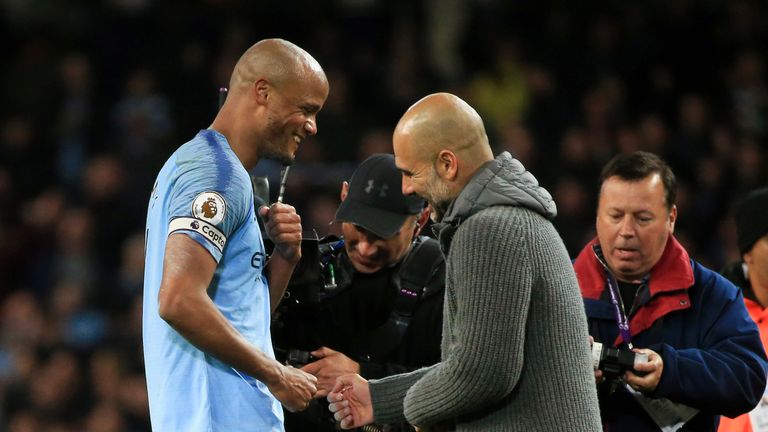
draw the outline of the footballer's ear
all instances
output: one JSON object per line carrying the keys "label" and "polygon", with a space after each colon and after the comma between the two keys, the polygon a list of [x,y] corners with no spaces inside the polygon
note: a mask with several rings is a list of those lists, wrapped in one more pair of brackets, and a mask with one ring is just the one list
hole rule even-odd
{"label": "footballer's ear", "polygon": [[266,79],[257,79],[253,84],[252,90],[256,100],[258,104],[263,105],[267,103],[269,98],[271,94],[271,87],[269,83]]}

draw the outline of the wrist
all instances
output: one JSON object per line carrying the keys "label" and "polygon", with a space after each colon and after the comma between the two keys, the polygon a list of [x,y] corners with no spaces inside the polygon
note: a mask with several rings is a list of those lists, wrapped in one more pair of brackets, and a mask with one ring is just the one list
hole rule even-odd
{"label": "wrist", "polygon": [[297,246],[289,245],[275,245],[273,256],[281,259],[292,265],[296,265],[299,261],[301,257],[301,248]]}
{"label": "wrist", "polygon": [[265,369],[263,376],[260,380],[269,388],[271,389],[283,382],[285,379],[285,366],[276,361],[269,364]]}

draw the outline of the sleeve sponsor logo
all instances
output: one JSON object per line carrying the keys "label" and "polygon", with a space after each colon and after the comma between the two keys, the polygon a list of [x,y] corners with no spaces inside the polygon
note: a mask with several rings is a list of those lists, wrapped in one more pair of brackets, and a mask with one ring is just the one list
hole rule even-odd
{"label": "sleeve sponsor logo", "polygon": [[169,234],[182,230],[187,230],[196,232],[202,235],[209,241],[222,253],[227,240],[223,233],[211,224],[205,221],[193,218],[185,217],[180,217],[172,220],[169,225]]}
{"label": "sleeve sponsor logo", "polygon": [[209,224],[218,225],[223,221],[227,210],[226,203],[221,195],[215,192],[208,191],[200,194],[195,198],[192,207],[192,213],[193,217],[211,223]]}

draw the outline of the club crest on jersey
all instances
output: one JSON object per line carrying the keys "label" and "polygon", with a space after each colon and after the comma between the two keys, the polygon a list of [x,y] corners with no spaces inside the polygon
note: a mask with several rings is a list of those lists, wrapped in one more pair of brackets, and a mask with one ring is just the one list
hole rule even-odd
{"label": "club crest on jersey", "polygon": [[215,192],[203,192],[196,197],[193,203],[192,210],[193,217],[204,220],[214,225],[218,225],[224,218],[226,211],[226,203],[221,195]]}

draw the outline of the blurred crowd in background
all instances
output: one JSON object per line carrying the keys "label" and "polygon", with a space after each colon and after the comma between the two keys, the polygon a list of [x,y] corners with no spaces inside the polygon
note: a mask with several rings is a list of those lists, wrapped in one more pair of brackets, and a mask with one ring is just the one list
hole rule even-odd
{"label": "blurred crowd in background", "polygon": [[[342,181],[370,153],[391,152],[391,133],[399,117],[414,102],[429,93],[447,90],[465,99],[482,114],[495,152],[508,151],[518,158],[554,196],[560,213],[554,222],[573,257],[593,235],[599,168],[615,153],[643,149],[662,155],[673,166],[679,181],[677,236],[696,259],[715,269],[738,256],[729,210],[735,198],[768,182],[768,93],[765,48],[768,44],[768,4],[759,0],[651,0],[640,2],[588,1],[424,0],[420,1],[350,0],[273,2],[120,0],[0,0],[0,38],[5,48],[0,81],[0,432],[74,431],[101,432],[150,430],[141,351],[141,306],[145,209],[155,174],[171,152],[210,124],[217,108],[218,88],[227,85],[232,66],[247,47],[265,37],[283,37],[305,48],[323,65],[330,81],[331,94],[318,119],[320,133],[302,144],[288,180],[285,201],[297,207],[306,230],[322,236],[339,230],[332,222]],[[268,176],[275,195],[280,167],[266,161],[254,173]]]}

